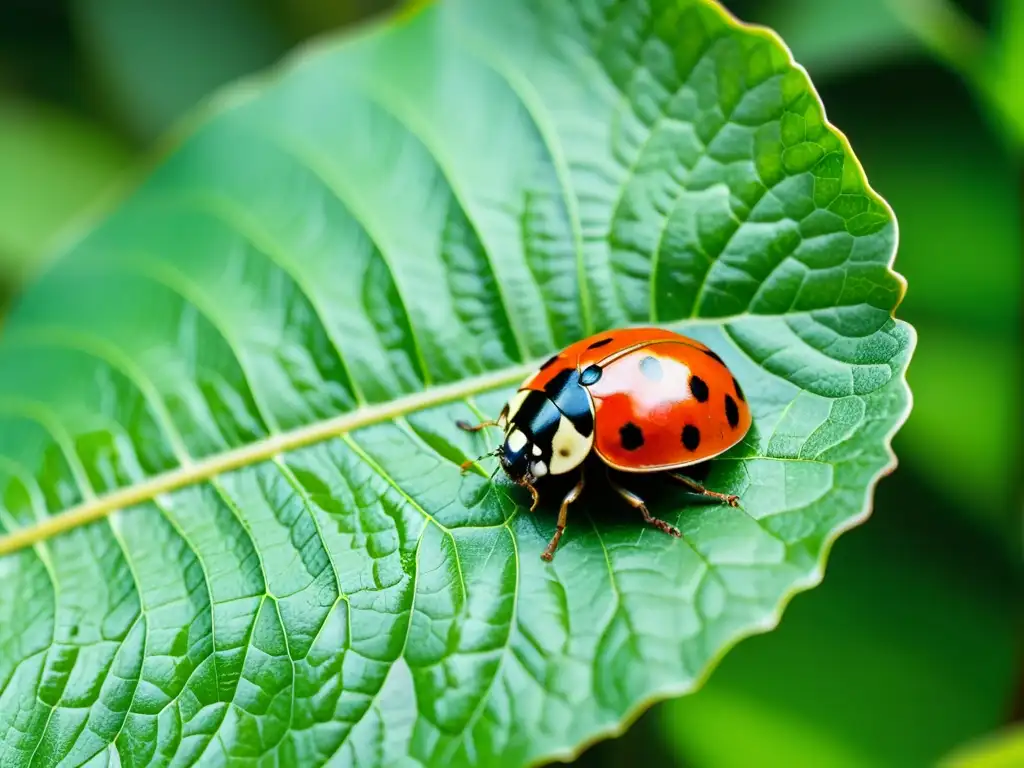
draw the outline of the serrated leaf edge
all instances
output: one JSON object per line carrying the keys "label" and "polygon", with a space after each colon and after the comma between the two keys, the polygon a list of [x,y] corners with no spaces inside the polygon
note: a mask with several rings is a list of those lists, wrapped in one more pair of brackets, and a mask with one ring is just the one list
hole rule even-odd
{"label": "serrated leaf edge", "polygon": [[[518,381],[534,369],[536,362],[532,362],[448,385],[439,386],[383,404],[368,407],[263,440],[150,478],[146,481],[91,500],[38,523],[0,537],[0,557],[32,545],[61,532],[105,517],[118,510],[231,470],[364,427]],[[237,81],[205,98],[166,133],[148,159],[122,178],[54,238],[48,253],[37,261],[37,276],[83,239],[88,231],[155,167],[203,123],[246,102],[302,64],[305,59],[354,40],[386,32],[393,25],[405,24],[433,4],[433,0],[416,0],[389,13],[307,41],[270,68]],[[834,528],[824,541],[816,569],[781,597],[776,609],[758,625],[738,633],[726,643],[691,682],[663,688],[640,700],[613,725],[596,731],[575,746],[542,754],[525,764],[531,768],[555,761],[571,762],[596,743],[623,735],[647,709],[660,702],[698,691],[726,654],[742,640],[775,629],[793,597],[821,583],[831,549],[839,536],[867,520],[872,512],[872,502],[878,483],[896,469],[899,463],[891,441],[906,422],[913,407],[913,395],[903,369],[901,380],[906,403],[882,442],[889,459],[868,482],[861,512]],[[824,104],[806,69],[794,59],[791,49],[774,30],[765,26],[744,22],[714,0],[695,0],[719,15],[726,24],[742,32],[764,38],[784,52],[788,64],[800,73],[822,112],[823,124],[838,138],[863,183],[866,194],[887,211],[895,233],[887,270],[899,283],[900,293],[890,313],[893,318],[906,293],[908,281],[893,267],[899,244],[899,224],[891,205],[872,188],[847,136],[828,119]],[[907,333],[908,346],[903,355],[909,363],[917,344],[917,335],[911,325],[898,321]],[[720,324],[736,318],[714,318]]]}
{"label": "serrated leaf edge", "polygon": [[[776,608],[763,622],[737,634],[721,646],[718,652],[692,681],[678,685],[669,685],[640,700],[613,726],[596,731],[592,736],[573,747],[541,756],[527,764],[528,768],[545,765],[553,761],[571,763],[593,745],[605,740],[622,736],[640,716],[657,703],[692,693],[701,688],[727,653],[744,639],[769,632],[776,627],[793,598],[821,583],[832,546],[843,533],[863,523],[871,516],[875,491],[879,482],[897,469],[898,459],[892,446],[892,440],[906,422],[913,408],[913,393],[906,381],[906,367],[902,372],[901,381],[906,400],[904,410],[898,415],[882,442],[889,459],[867,483],[861,512],[835,527],[824,540],[816,568],[806,578],[795,583],[791,589],[782,595]],[[839,140],[864,185],[866,195],[884,207],[893,225],[894,237],[887,270],[900,284],[900,293],[890,313],[894,320],[896,310],[904,299],[907,288],[906,278],[893,268],[899,245],[898,221],[890,204],[871,187],[863,167],[853,151],[849,138],[828,119],[824,104],[805,67],[795,60],[791,50],[778,33],[769,27],[742,21],[715,0],[696,0],[715,12],[734,29],[766,39],[784,52],[788,64],[801,74],[810,92],[821,109],[823,123]],[[908,345],[904,355],[909,364],[917,343],[917,335],[912,325],[896,320],[907,331]]]}

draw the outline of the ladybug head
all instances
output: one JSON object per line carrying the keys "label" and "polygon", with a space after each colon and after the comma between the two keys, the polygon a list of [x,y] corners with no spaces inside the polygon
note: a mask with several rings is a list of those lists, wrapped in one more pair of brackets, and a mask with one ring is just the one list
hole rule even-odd
{"label": "ladybug head", "polygon": [[543,452],[539,446],[529,438],[527,434],[514,426],[508,433],[502,445],[498,448],[497,452],[502,468],[511,480],[521,485],[531,486],[540,478],[548,475],[548,467],[543,457]]}

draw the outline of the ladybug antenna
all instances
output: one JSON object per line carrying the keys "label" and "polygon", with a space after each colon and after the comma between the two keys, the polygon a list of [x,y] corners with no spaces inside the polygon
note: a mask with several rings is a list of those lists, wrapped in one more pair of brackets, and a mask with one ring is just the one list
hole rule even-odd
{"label": "ladybug antenna", "polygon": [[[469,467],[483,459],[488,457],[497,456],[501,450],[500,446],[493,450],[482,455],[474,459],[469,459],[463,462],[460,466],[460,468],[463,473],[467,471]],[[491,476],[493,479],[493,472]]]}

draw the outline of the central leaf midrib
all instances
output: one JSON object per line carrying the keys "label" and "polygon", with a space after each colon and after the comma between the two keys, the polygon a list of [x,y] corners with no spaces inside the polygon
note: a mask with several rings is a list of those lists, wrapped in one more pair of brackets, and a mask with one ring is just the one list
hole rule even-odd
{"label": "central leaf midrib", "polygon": [[370,405],[289,431],[276,433],[257,441],[210,456],[94,498],[0,537],[0,557],[69,530],[103,518],[116,511],[138,505],[154,498],[240,468],[260,463],[282,454],[366,427],[390,421],[406,414],[465,399],[482,392],[518,382],[535,369],[540,361],[525,363],[449,384],[436,386],[383,403]]}

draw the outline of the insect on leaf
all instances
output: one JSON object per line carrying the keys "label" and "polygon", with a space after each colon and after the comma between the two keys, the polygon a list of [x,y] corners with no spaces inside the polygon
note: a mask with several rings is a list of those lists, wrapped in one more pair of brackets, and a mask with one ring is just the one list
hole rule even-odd
{"label": "insect on leaf", "polygon": [[[521,765],[570,756],[591,741],[616,732],[654,700],[692,690],[738,638],[773,626],[790,595],[819,581],[830,542],[867,516],[875,481],[895,464],[888,442],[910,408],[904,372],[913,344],[912,329],[891,317],[904,288],[891,269],[897,228],[887,205],[872,192],[845,139],[830,126],[807,78],[772,32],[743,27],[707,0],[598,2],[452,0],[306,49],[263,79],[243,84],[215,102],[115,210],[73,239],[20,299],[0,338],[0,763],[41,764]],[[554,530],[553,508],[528,513],[529,495],[492,472],[493,457],[463,475],[458,464],[494,447],[497,434],[460,432],[454,421],[495,417],[519,381],[556,350],[597,330],[651,322],[710,344],[741,381],[754,417],[746,439],[710,464],[707,485],[742,498],[740,509],[703,503],[678,487],[649,482],[651,511],[683,530],[683,540],[660,534],[618,501],[583,494],[553,564],[538,557]]]}

